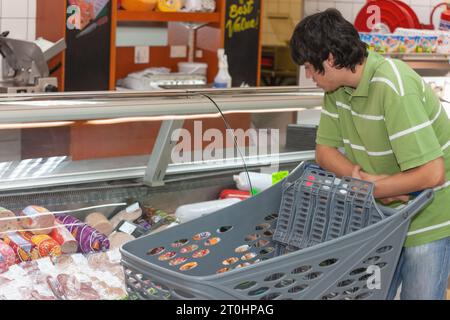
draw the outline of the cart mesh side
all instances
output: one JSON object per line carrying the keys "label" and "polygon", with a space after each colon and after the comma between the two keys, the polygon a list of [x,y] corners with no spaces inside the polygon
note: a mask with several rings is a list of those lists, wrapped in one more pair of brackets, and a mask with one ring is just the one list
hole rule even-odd
{"label": "cart mesh side", "polygon": [[[263,300],[280,299],[382,299],[386,297],[411,218],[431,200],[433,192],[429,189],[397,212],[387,209],[379,210],[372,197],[368,195],[376,212],[367,211],[369,207],[362,205],[358,196],[341,198],[328,194],[322,194],[319,188],[315,191],[320,203],[307,207],[308,215],[296,217],[287,216],[282,209],[296,207],[304,192],[299,186],[306,169],[302,164],[282,182],[275,185],[254,197],[206,216],[127,243],[121,249],[122,261],[125,271],[128,292],[142,299],[259,299]],[[281,225],[287,230],[296,218],[309,227],[297,230],[307,230],[308,237],[290,238],[291,233],[280,233],[285,241],[295,239],[299,243],[306,244],[303,248],[293,247],[278,255],[280,242],[274,239],[275,230]],[[334,232],[331,228],[331,218],[330,211],[332,200],[342,206],[341,211],[346,214],[350,208],[366,210],[365,219],[349,219]],[[288,188],[293,188],[292,198],[288,198]],[[320,208],[316,216],[311,208]],[[336,191],[341,185],[332,183]],[[351,185],[344,178],[340,183]],[[322,178],[329,179],[328,173]]]}

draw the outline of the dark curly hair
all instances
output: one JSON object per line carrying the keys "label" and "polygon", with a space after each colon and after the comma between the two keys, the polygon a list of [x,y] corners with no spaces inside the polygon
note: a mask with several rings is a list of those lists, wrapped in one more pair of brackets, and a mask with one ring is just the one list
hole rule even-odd
{"label": "dark curly hair", "polygon": [[368,55],[367,50],[367,46],[360,38],[358,32],[351,23],[344,19],[340,12],[335,9],[327,9],[327,10],[305,17],[296,27],[291,38],[290,43],[291,54],[292,58],[298,65],[302,65],[307,62],[313,65],[315,69],[322,74],[324,73],[323,62],[332,54],[335,60],[335,68],[347,68],[355,72],[356,65],[361,64]]}

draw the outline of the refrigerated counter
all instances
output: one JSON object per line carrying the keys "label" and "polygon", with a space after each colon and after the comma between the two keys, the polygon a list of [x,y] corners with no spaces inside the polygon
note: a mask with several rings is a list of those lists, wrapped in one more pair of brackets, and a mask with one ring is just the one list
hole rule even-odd
{"label": "refrigerated counter", "polygon": [[[279,141],[277,130],[285,130],[285,123],[276,128],[255,127],[250,115],[257,113],[271,115],[286,113],[292,115],[292,124],[297,121],[296,116],[298,111],[320,107],[323,93],[303,91],[293,87],[273,89],[269,88],[256,88],[221,90],[145,92],[103,92],[0,96],[0,170],[0,205],[14,211],[31,204],[44,206],[50,210],[68,210],[110,202],[122,202],[128,199],[144,200],[172,213],[180,204],[216,199],[221,189],[234,187],[233,174],[244,171],[244,161],[249,170],[270,172],[292,168],[300,162],[314,158],[313,150],[284,151],[283,141]],[[102,147],[109,144],[112,154],[102,153]]]}

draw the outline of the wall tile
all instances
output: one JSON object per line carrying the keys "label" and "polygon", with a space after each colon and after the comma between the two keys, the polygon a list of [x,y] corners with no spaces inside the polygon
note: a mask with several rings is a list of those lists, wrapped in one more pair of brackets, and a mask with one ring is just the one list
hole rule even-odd
{"label": "wall tile", "polygon": [[36,10],[37,12],[36,1],[38,0],[28,0],[28,18],[36,18]]}
{"label": "wall tile", "polygon": [[28,27],[27,23],[27,19],[2,18],[0,24],[1,32],[6,31],[10,31],[9,37],[14,38],[26,40],[27,38]]}
{"label": "wall tile", "polygon": [[28,0],[2,0],[2,9],[1,13],[2,17],[9,18],[24,18],[28,17]]}
{"label": "wall tile", "polygon": [[29,41],[33,41],[36,40],[36,19],[28,19],[27,32],[27,38]]}

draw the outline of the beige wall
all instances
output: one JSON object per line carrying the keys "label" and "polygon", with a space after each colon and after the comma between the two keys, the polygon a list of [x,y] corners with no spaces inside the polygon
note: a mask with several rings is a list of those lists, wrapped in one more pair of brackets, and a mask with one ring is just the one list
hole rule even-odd
{"label": "beige wall", "polygon": [[[303,0],[263,0],[263,16],[264,16],[262,28],[262,41],[263,45],[282,45],[284,44],[277,36],[268,16],[273,15],[288,15],[294,27],[300,20],[302,15],[303,5]],[[293,27],[283,29],[282,37],[289,38],[293,30]]]}

